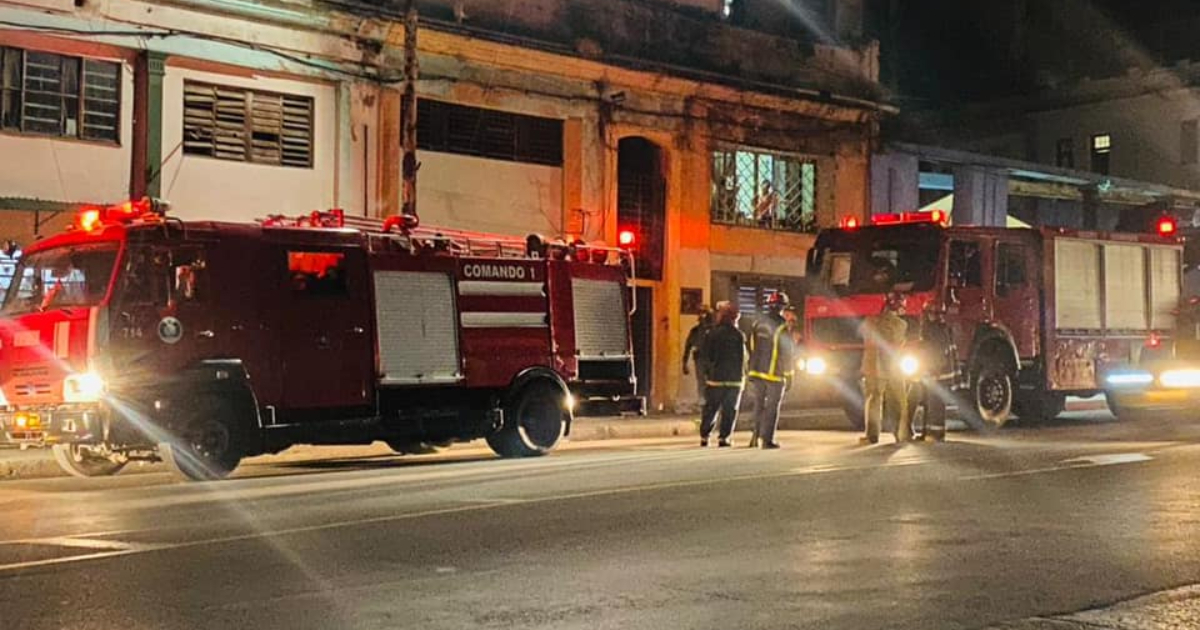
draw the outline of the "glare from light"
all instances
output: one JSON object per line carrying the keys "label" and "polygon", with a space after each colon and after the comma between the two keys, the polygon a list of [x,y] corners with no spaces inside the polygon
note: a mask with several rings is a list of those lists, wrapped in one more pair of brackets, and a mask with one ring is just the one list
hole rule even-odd
{"label": "glare from light", "polygon": [[86,372],[81,374],[74,374],[67,377],[64,382],[64,401],[70,403],[77,403],[96,402],[102,398],[106,390],[106,383],[99,375],[93,372]]}
{"label": "glare from light", "polygon": [[1123,372],[1119,373],[1110,374],[1105,378],[1108,384],[1116,386],[1143,385],[1147,385],[1153,382],[1154,378],[1151,374],[1144,372]]}
{"label": "glare from light", "polygon": [[808,374],[814,376],[823,376],[828,370],[828,365],[825,359],[818,357],[814,357],[807,360],[805,369]]}
{"label": "glare from light", "polygon": [[572,394],[568,393],[564,399],[564,405],[567,410],[572,411],[576,408],[577,403],[576,399]]}
{"label": "glare from light", "polygon": [[1179,369],[1164,371],[1160,376],[1160,381],[1164,387],[1175,388],[1200,388],[1200,369]]}
{"label": "glare from light", "polygon": [[920,363],[916,356],[910,355],[904,355],[899,362],[900,369],[903,375],[907,377],[915,376],[919,371],[920,367]]}

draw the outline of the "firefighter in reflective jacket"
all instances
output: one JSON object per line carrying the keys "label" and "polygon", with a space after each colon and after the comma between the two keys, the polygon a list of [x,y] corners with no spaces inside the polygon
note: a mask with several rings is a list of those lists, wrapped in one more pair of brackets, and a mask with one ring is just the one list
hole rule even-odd
{"label": "firefighter in reflective jacket", "polygon": [[755,415],[755,432],[749,446],[755,447],[761,439],[762,449],[777,449],[781,445],[774,439],[783,395],[790,386],[794,373],[794,345],[789,323],[784,314],[790,307],[790,300],[784,292],[776,292],[769,297],[766,305],[767,313],[756,321],[749,337],[750,358],[746,393],[749,401],[748,409]]}
{"label": "firefighter in reflective jacket", "polygon": [[920,363],[920,378],[912,385],[909,405],[913,412],[913,427],[918,439],[941,441],[945,439],[946,404],[945,395],[952,387],[957,377],[957,349],[951,332],[944,318],[944,309],[935,305],[929,305],[924,311],[920,326],[919,339],[916,344],[916,355]]}
{"label": "firefighter in reflective jacket", "polygon": [[906,305],[905,297],[901,293],[893,292],[888,294],[881,314],[869,317],[863,324],[862,335],[864,342],[862,373],[864,380],[864,407],[866,434],[864,440],[873,444],[878,442],[885,414],[894,430],[897,441],[907,441],[911,436],[907,405],[906,381],[899,368],[898,357],[906,340],[908,325],[902,316]]}

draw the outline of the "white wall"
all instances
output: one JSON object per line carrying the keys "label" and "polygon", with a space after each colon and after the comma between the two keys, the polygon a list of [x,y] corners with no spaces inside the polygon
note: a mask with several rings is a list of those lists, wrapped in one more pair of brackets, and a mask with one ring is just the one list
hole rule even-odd
{"label": "white wall", "polygon": [[1055,164],[1057,141],[1061,138],[1073,138],[1076,169],[1090,170],[1090,143],[1093,134],[1108,133],[1112,135],[1113,146],[1110,158],[1111,175],[1192,188],[1200,186],[1200,164],[1185,165],[1181,164],[1180,127],[1183,120],[1200,118],[1200,91],[1179,91],[1171,94],[1151,95],[1078,106],[1034,115],[1038,161],[1049,164]]}
{"label": "white wall", "polygon": [[435,152],[423,151],[417,156],[421,164],[418,179],[418,210],[423,225],[472,230],[523,236],[535,231],[547,236],[557,236],[561,226],[563,177],[562,168]]}
{"label": "white wall", "polygon": [[[171,156],[162,170],[161,195],[172,203],[172,214],[181,218],[247,221],[273,214],[296,215],[337,206],[336,185],[339,163],[338,123],[339,117],[337,91],[335,86],[282,79],[225,75],[168,66],[164,80],[163,131],[163,157]],[[183,154],[181,145],[183,129],[183,84],[185,79],[253,89],[314,97],[314,141],[313,167],[308,169],[247,163]]]}
{"label": "white wall", "polygon": [[120,146],[107,143],[0,132],[0,154],[3,158],[3,166],[0,170],[0,196],[29,198],[68,202],[112,203],[128,200],[129,192],[132,151],[133,67],[123,63],[121,78]]}

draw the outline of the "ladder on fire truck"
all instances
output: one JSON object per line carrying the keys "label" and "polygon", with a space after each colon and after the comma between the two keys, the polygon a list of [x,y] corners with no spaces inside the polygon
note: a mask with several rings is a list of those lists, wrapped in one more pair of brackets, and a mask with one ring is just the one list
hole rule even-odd
{"label": "ladder on fire truck", "polygon": [[[599,264],[609,264],[609,254],[616,254],[620,264],[624,264],[630,276],[630,287],[636,283],[636,265],[631,250],[619,247],[589,244],[582,241],[546,241],[536,234],[523,238],[464,230],[414,226],[399,216],[386,219],[349,215],[339,208],[326,211],[317,211],[295,217],[271,215],[259,222],[265,227],[353,230],[368,234],[387,236],[424,244],[424,246],[462,256],[535,259],[547,257],[587,261]],[[631,312],[637,308],[634,302]]]}

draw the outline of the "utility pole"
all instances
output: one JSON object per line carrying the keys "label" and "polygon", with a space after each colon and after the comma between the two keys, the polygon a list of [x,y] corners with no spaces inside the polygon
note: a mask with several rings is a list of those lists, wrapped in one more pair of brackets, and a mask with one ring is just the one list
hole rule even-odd
{"label": "utility pole", "polygon": [[404,55],[404,86],[401,98],[401,117],[402,180],[401,215],[415,220],[418,216],[417,203],[417,173],[419,166],[417,160],[417,104],[416,83],[419,71],[417,49],[418,13],[415,0],[405,0],[404,26],[405,30]]}

